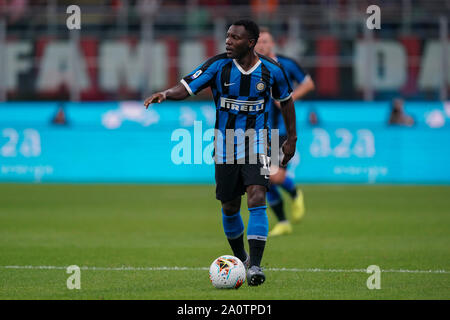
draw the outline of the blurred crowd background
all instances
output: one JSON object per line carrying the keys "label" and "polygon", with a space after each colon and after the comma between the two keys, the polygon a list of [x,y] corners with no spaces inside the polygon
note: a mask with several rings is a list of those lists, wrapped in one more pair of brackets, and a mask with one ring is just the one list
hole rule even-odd
{"label": "blurred crowd background", "polygon": [[[0,85],[0,101],[23,100],[112,100],[141,99],[154,90],[160,90],[176,83],[181,77],[207,58],[223,51],[226,30],[230,23],[239,18],[250,18],[271,29],[277,41],[277,51],[294,58],[309,72],[315,81],[317,90],[307,98],[311,99],[366,100],[388,100],[398,97],[417,100],[448,100],[450,65],[449,61],[448,28],[450,13],[450,1],[442,0],[245,0],[58,0],[0,0]],[[371,31],[366,27],[367,7],[375,4],[381,8],[381,29]],[[79,5],[81,12],[81,30],[68,30],[66,21],[71,14],[66,12],[69,5]],[[208,93],[203,93],[197,99],[208,99]]]}
{"label": "blurred crowd background", "polygon": [[[446,0],[190,0],[105,0],[101,1],[71,0],[56,1],[0,0],[0,182],[88,182],[213,183],[208,137],[203,131],[214,127],[215,113],[209,89],[184,101],[166,102],[163,107],[144,109],[143,100],[155,91],[170,87],[208,58],[224,51],[226,31],[232,22],[244,18],[250,18],[271,31],[276,41],[276,52],[294,58],[309,73],[315,84],[315,90],[296,103],[297,126],[301,132],[297,156],[291,161],[290,172],[297,182],[344,183],[450,183],[450,150],[447,146],[450,135],[450,54],[449,37],[450,1]],[[194,150],[184,153],[187,165],[181,165],[172,158],[182,144],[191,142]],[[372,4],[379,7],[380,29],[371,30],[377,11],[367,10]],[[173,134],[181,129],[187,138],[179,142]]]}

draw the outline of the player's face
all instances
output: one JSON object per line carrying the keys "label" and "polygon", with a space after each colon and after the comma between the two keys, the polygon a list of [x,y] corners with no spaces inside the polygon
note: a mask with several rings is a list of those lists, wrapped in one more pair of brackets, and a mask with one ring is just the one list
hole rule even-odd
{"label": "player's face", "polygon": [[232,25],[228,30],[226,40],[226,48],[227,58],[238,59],[246,55],[251,50],[254,45],[255,39],[249,39],[249,36],[244,26],[236,26]]}
{"label": "player's face", "polygon": [[274,46],[274,42],[272,36],[267,32],[261,32],[257,43],[254,50],[261,54],[266,56],[270,56],[273,51]]}

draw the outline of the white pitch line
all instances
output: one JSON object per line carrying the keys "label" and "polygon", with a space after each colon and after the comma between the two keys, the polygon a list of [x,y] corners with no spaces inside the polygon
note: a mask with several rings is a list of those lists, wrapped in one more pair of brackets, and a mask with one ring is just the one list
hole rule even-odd
{"label": "white pitch line", "polygon": [[[201,271],[210,270],[206,267],[169,267],[165,266],[157,267],[106,267],[82,266],[79,270],[102,271]],[[332,269],[310,268],[263,268],[263,270],[279,272],[290,272],[329,273],[366,273],[367,269]],[[396,269],[386,269],[380,271],[386,273],[400,273],[423,274],[450,274],[450,271],[446,270],[418,270]],[[64,270],[68,267],[60,266],[29,266],[0,266],[0,269],[22,269],[45,270]]]}

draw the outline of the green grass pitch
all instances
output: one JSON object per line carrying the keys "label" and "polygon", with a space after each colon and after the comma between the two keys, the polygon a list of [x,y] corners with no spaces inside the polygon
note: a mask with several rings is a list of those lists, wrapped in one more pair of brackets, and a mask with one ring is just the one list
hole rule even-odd
{"label": "green grass pitch", "polygon": [[[209,281],[207,268],[217,256],[231,253],[222,229],[219,201],[215,200],[214,186],[93,185],[32,185],[0,184],[0,299],[450,299],[450,186],[372,186],[308,185],[303,187],[307,211],[304,220],[295,226],[293,235],[277,238],[269,238],[263,261],[268,281],[259,287],[250,287],[246,284],[238,290],[219,290],[212,287]],[[69,290],[66,286],[67,274],[65,268],[70,265],[91,268],[81,270],[81,290]],[[369,275],[363,271],[373,263],[382,269],[380,290],[369,290],[365,284]],[[247,208],[244,202],[241,211],[245,223],[248,218]],[[276,220],[269,211],[269,220],[272,228]],[[185,267],[185,270],[160,269],[164,267]],[[50,269],[37,269],[38,266],[50,266]],[[289,211],[290,201],[286,197],[286,207]],[[126,271],[120,267],[132,267]]]}

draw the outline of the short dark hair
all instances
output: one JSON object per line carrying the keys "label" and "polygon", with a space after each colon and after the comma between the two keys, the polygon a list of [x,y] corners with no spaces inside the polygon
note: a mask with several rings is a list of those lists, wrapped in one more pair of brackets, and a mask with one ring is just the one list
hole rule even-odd
{"label": "short dark hair", "polygon": [[255,44],[258,40],[260,31],[258,26],[254,21],[246,19],[242,19],[233,23],[232,25],[239,26],[243,26],[248,33],[250,38],[255,40]]}

